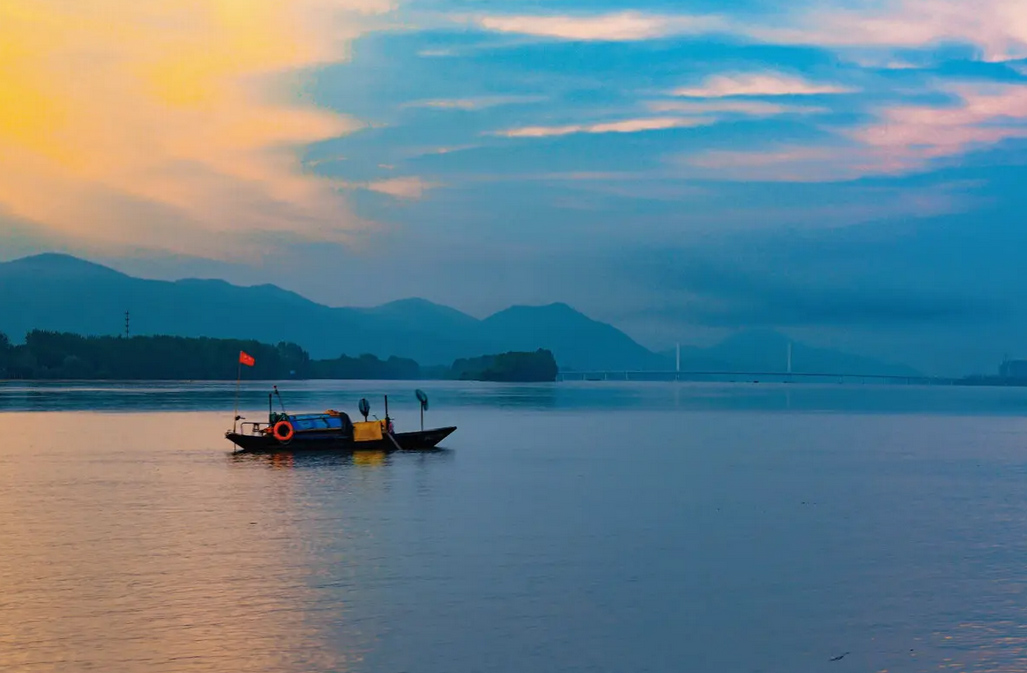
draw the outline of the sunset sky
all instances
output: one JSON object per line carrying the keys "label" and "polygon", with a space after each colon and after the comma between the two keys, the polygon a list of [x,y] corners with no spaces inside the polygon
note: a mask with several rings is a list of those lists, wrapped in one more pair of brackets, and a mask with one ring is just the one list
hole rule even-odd
{"label": "sunset sky", "polygon": [[0,0],[0,260],[50,250],[69,252],[150,278],[221,277],[240,283],[273,282],[332,305],[368,304],[417,295],[480,315],[517,303],[567,302],[658,349],[679,340],[701,343],[739,327],[774,328],[816,341],[933,368],[955,357],[982,367],[1008,353],[1027,357],[1027,282],[1021,268],[1027,247],[1027,14],[1022,0],[667,1],[299,0]]}

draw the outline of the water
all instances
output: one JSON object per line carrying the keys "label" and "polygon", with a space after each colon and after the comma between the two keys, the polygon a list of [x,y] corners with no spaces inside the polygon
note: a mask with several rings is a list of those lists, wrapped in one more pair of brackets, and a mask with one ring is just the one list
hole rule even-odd
{"label": "water", "polygon": [[[640,384],[611,383],[510,386],[424,383],[431,400],[427,424],[460,426],[443,452],[428,454],[256,458],[233,456],[223,435],[234,403],[233,385],[0,385],[0,671],[210,672],[694,671],[724,672],[1027,671],[1027,391],[1014,389]],[[380,416],[385,392],[400,431],[419,424],[412,384],[327,383],[282,385],[289,410],[354,409],[365,393]],[[244,414],[257,419],[267,406],[264,384],[249,384],[241,397]]]}

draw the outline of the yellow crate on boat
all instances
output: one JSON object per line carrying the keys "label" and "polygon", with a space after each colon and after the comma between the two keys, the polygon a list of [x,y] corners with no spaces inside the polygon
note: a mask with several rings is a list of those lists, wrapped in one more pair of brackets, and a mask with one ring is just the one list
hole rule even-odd
{"label": "yellow crate on boat", "polygon": [[368,421],[364,422],[357,422],[353,424],[354,430],[354,441],[358,442],[369,441],[377,441],[383,438],[381,421]]}

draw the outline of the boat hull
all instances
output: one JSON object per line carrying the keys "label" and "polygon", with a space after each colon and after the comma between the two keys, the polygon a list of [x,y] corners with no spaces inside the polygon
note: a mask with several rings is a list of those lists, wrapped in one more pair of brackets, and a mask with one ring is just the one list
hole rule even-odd
{"label": "boat hull", "polygon": [[419,431],[394,434],[395,444],[385,435],[381,439],[366,441],[354,441],[350,436],[341,436],[335,433],[298,433],[288,442],[281,442],[271,435],[257,435],[228,432],[224,436],[236,445],[237,452],[246,453],[313,452],[398,451],[423,451],[436,449],[439,443],[455,431],[455,426]]}

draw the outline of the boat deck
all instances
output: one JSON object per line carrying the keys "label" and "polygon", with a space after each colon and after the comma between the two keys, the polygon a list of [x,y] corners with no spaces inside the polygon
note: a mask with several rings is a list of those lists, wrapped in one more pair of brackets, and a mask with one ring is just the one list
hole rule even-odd
{"label": "boat deck", "polygon": [[316,433],[312,432],[296,433],[290,441],[282,442],[271,435],[228,432],[224,435],[238,447],[238,452],[258,453],[311,451],[316,452],[391,451],[421,451],[437,449],[439,443],[455,431],[455,426],[409,432],[385,435],[380,439],[365,441],[356,441],[350,436],[332,432]]}

